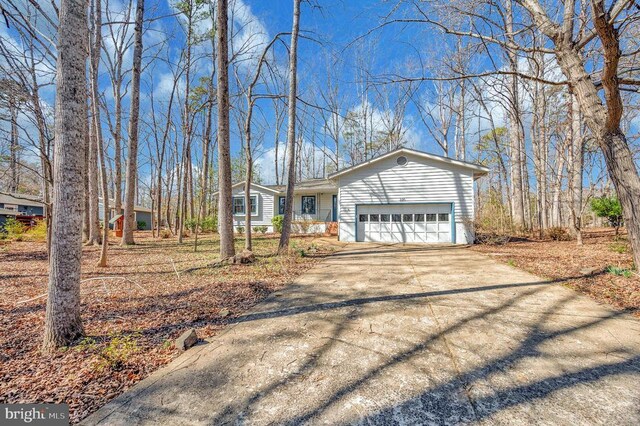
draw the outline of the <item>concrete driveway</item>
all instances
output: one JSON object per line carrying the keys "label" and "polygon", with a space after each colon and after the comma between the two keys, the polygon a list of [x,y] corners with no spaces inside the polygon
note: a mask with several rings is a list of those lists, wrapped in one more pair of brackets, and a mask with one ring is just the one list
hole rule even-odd
{"label": "concrete driveway", "polygon": [[453,247],[352,244],[319,264],[280,293],[275,294],[204,345],[197,346],[85,420],[86,424],[218,425],[223,424],[461,424],[640,424],[640,322],[560,286],[497,262],[464,248]]}

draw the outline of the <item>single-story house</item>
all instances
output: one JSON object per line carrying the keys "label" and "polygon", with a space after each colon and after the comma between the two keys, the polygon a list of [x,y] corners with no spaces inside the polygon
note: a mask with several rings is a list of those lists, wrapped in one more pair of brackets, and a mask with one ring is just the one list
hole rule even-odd
{"label": "single-story house", "polygon": [[[294,194],[294,232],[324,232],[334,228],[338,231],[339,240],[344,241],[471,244],[475,240],[471,223],[474,217],[475,196],[474,181],[490,172],[487,167],[406,148],[401,148],[351,167],[340,170],[324,179],[307,180],[296,184]],[[252,226],[267,226],[269,231],[273,231],[272,217],[284,213],[286,186],[251,184],[251,198]],[[239,182],[232,186],[232,204],[235,227],[243,227],[245,216],[244,182]]]}
{"label": "single-story house", "polygon": [[[134,210],[135,220],[138,224],[144,226],[138,226],[139,229],[144,230],[152,230],[152,210],[143,206],[135,205]],[[109,221],[118,214],[124,214],[124,206],[121,210],[121,212],[116,212],[114,207],[116,202],[113,200],[109,200],[110,213],[109,216]],[[104,209],[102,201],[102,197],[99,197],[99,215],[100,221],[104,221]],[[109,226],[112,228],[112,224]]]}
{"label": "single-story house", "polygon": [[21,194],[0,194],[0,227],[1,229],[8,218],[14,218],[31,227],[36,221],[44,218],[46,211],[46,206],[38,197]]}

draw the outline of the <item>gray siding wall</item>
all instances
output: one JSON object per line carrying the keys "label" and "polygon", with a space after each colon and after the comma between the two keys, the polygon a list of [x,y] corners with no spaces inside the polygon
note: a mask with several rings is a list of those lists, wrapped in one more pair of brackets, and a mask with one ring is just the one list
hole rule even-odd
{"label": "gray siding wall", "polygon": [[[274,215],[274,203],[277,203],[277,194],[263,190],[252,185],[251,188],[251,195],[258,195],[258,210],[256,215],[252,215],[251,222],[251,226],[269,226],[268,232],[272,232],[273,230],[271,221]],[[234,215],[233,220],[234,226],[244,226],[245,220],[245,214],[240,215]],[[233,197],[245,195],[244,189],[244,185],[233,188],[232,193]]]}
{"label": "gray siding wall", "polygon": [[[471,230],[464,226],[464,220],[474,217],[473,173],[466,168],[420,157],[410,154],[399,154],[339,177],[339,203],[340,241],[355,241],[355,206],[359,204],[427,203],[455,203],[456,242],[464,244],[473,242],[473,236]],[[406,156],[409,162],[401,167],[395,162],[400,155]]]}
{"label": "gray siding wall", "polygon": [[141,229],[146,230],[151,230],[151,226],[152,222],[151,213],[149,212],[145,212],[137,211],[135,212],[136,216],[136,222],[143,221],[145,222],[145,227]]}
{"label": "gray siding wall", "polygon": [[[17,203],[17,209],[21,214],[31,216],[44,216],[44,206],[39,206],[25,205]],[[0,208],[4,208],[6,203],[0,203]],[[11,204],[10,202],[6,204]]]}
{"label": "gray siding wall", "polygon": [[[140,221],[144,221],[146,224],[143,230],[152,230],[152,213],[145,211],[134,210],[135,214],[135,218],[136,222]],[[99,212],[99,220],[102,221],[104,220],[104,207],[102,203],[99,203],[98,208]],[[114,212],[114,207],[111,203],[110,208],[110,213],[108,219],[109,221],[113,217],[111,212]],[[120,213],[120,214],[124,214],[124,207]],[[109,224],[110,228],[113,229],[113,224]]]}

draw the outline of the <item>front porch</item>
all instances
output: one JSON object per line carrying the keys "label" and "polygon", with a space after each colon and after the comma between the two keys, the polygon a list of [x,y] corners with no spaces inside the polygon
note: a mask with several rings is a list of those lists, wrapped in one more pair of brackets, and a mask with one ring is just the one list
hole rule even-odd
{"label": "front porch", "polygon": [[[337,193],[333,192],[323,192],[301,191],[296,190],[294,194],[293,213],[293,222],[300,222],[324,223],[333,222],[337,222],[337,210],[338,206],[337,197]],[[283,194],[278,197],[278,214],[284,214],[285,202],[285,198]]]}
{"label": "front porch", "polygon": [[[293,233],[312,233],[333,235],[337,235],[337,210],[338,206],[337,201],[337,193],[333,192],[301,191],[296,191],[294,197],[294,207],[292,229]],[[282,212],[284,211],[284,198],[279,206]]]}

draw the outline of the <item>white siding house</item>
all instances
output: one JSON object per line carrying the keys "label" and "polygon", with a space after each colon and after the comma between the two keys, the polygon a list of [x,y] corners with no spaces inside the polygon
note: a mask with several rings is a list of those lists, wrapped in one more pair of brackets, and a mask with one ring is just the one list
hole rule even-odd
{"label": "white siding house", "polygon": [[[473,243],[474,235],[470,224],[474,216],[474,180],[488,173],[487,167],[404,148],[397,150],[330,175],[328,179],[316,179],[296,184],[294,195],[294,232],[305,229],[309,232],[320,232],[337,228],[340,241],[359,241],[405,243],[447,243],[468,244]],[[286,187],[252,184],[253,209],[252,226],[267,226],[269,231],[273,231],[272,217],[279,214],[279,203],[284,200]],[[234,226],[244,226],[244,182],[233,185],[234,209]]]}
{"label": "white siding house", "polygon": [[[261,185],[251,184],[250,196],[256,200],[257,205],[252,212],[251,219],[251,226],[268,226],[268,232],[273,232],[272,220],[273,216],[277,214],[277,210],[274,215],[274,204],[279,191]],[[244,182],[236,183],[232,188],[232,193],[234,206],[233,222],[236,227],[240,226],[244,227],[245,223],[244,202],[245,191]],[[237,207],[241,203],[242,209]]]}
{"label": "white siding house", "polygon": [[[460,244],[473,243],[472,230],[464,223],[474,217],[474,177],[486,174],[487,169],[483,167],[446,159],[407,149],[402,149],[335,174],[331,177],[338,180],[339,196],[339,218],[340,240],[347,241],[384,240],[391,242],[454,242]],[[368,217],[361,221],[359,214],[377,214],[407,214],[438,215],[432,224],[426,218],[408,226],[394,224],[393,217],[389,217],[389,224],[380,226],[372,224]],[[424,229],[427,234],[438,233],[434,239],[422,239],[418,233]],[[402,233],[406,234],[404,240],[396,239]],[[382,234],[375,238],[370,237],[378,232]],[[404,224],[404,218],[400,218],[399,224]],[[448,226],[448,237],[445,231],[444,226]],[[406,241],[407,234],[414,235]],[[449,218],[443,215],[447,213],[451,214]],[[379,216],[375,222],[380,221]]]}

